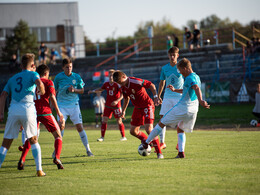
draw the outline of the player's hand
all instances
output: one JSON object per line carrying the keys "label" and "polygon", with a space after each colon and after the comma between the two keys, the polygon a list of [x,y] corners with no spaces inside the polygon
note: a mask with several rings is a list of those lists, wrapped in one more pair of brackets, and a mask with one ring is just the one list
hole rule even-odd
{"label": "player's hand", "polygon": [[75,92],[75,88],[71,85],[70,86],[68,89],[69,92],[74,93]]}
{"label": "player's hand", "polygon": [[122,119],[125,119],[125,111],[121,113],[123,114],[120,116]]}
{"label": "player's hand", "polygon": [[158,97],[159,101],[159,104],[162,104],[162,100],[161,97]]}
{"label": "player's hand", "polygon": [[167,88],[168,88],[172,91],[173,91],[174,93],[175,89],[172,85],[168,85]]}
{"label": "player's hand", "polygon": [[206,101],[202,100],[198,103],[200,103],[200,105],[207,109],[210,109],[210,106]]}
{"label": "player's hand", "polygon": [[59,117],[59,122],[61,122],[62,123],[64,119],[64,117],[62,113],[61,112],[57,114]]}
{"label": "player's hand", "polygon": [[111,106],[116,106],[118,103],[118,101],[113,101],[111,104]]}
{"label": "player's hand", "polygon": [[160,102],[159,104],[159,100],[157,96],[156,98],[155,96],[154,101],[155,106],[159,106]]}

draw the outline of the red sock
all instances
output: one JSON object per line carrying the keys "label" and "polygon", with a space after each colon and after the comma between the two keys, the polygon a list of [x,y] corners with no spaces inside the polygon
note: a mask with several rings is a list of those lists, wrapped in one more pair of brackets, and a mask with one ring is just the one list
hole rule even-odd
{"label": "red sock", "polygon": [[162,153],[161,150],[158,137],[156,136],[152,142],[157,154],[160,153]]}
{"label": "red sock", "polygon": [[62,148],[62,139],[58,137],[59,138],[56,138],[54,143],[55,151],[55,157],[58,159],[60,159],[60,156]]}
{"label": "red sock", "polygon": [[136,137],[142,141],[144,141],[148,138],[146,134],[141,131],[139,131],[138,135]]}
{"label": "red sock", "polygon": [[119,126],[119,129],[122,137],[125,137],[125,127],[123,123],[122,122]]}
{"label": "red sock", "polygon": [[27,139],[24,144],[24,148],[22,152],[22,154],[20,160],[23,160],[21,161],[25,162],[25,159],[31,147],[29,140]]}
{"label": "red sock", "polygon": [[105,134],[107,127],[107,123],[102,123],[101,130],[101,137],[104,137],[105,135]]}

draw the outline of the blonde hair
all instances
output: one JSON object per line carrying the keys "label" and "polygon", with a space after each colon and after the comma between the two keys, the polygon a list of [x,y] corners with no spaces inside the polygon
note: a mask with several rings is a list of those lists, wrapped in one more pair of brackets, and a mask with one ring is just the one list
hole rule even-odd
{"label": "blonde hair", "polygon": [[26,53],[26,54],[22,56],[21,63],[22,66],[25,70],[29,64],[30,66],[32,62],[34,62],[35,55],[32,53]]}
{"label": "blonde hair", "polygon": [[109,74],[112,74],[116,71],[114,69],[110,69],[109,72]]}
{"label": "blonde hair", "polygon": [[177,68],[185,68],[192,69],[191,64],[191,62],[186,58],[184,58],[180,60],[177,65]]}
{"label": "blonde hair", "polygon": [[113,77],[114,82],[119,82],[117,81],[121,80],[122,77],[127,75],[123,72],[119,70],[118,70],[114,72]]}

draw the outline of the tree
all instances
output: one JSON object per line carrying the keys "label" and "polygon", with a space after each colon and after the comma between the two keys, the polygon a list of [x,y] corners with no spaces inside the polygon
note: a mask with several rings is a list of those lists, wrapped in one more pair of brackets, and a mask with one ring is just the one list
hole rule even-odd
{"label": "tree", "polygon": [[3,49],[2,59],[3,61],[7,61],[11,58],[12,54],[18,54],[21,56],[27,53],[34,53],[36,56],[38,53],[37,38],[35,34],[31,33],[30,33],[29,29],[28,24],[26,21],[20,20],[15,27],[11,36],[7,36],[6,38],[5,47],[1,48]]}
{"label": "tree", "polygon": [[97,54],[96,53],[96,45],[93,43],[92,43],[90,39],[89,40],[87,36],[84,37],[85,44],[86,56],[93,55]]}

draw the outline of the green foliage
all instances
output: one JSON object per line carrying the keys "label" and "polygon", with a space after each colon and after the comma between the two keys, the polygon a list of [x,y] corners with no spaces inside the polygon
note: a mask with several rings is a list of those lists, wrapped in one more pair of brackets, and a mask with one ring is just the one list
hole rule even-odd
{"label": "green foliage", "polygon": [[[47,176],[40,178],[35,177],[36,171],[34,162],[31,151],[29,151],[23,171],[17,170],[17,165],[21,152],[17,149],[21,142],[20,134],[19,139],[14,141],[12,146],[8,152],[5,160],[0,169],[0,184],[1,194],[29,194],[37,192],[37,194],[155,194],[199,194],[259,194],[260,190],[259,179],[260,181],[260,141],[260,133],[256,131],[252,132],[224,131],[196,131],[187,135],[186,150],[186,159],[173,159],[177,154],[175,148],[177,141],[176,131],[167,130],[166,135],[166,141],[167,147],[163,152],[165,159],[157,160],[155,152],[147,157],[140,156],[137,152],[137,148],[140,143],[138,139],[132,136],[126,130],[127,142],[119,142],[120,134],[118,130],[107,130],[104,142],[100,143],[95,140],[100,137],[100,131],[87,130],[88,137],[91,149],[95,156],[92,158],[87,157],[84,147],[76,130],[65,129],[61,159],[65,168],[64,170],[57,170],[57,166],[52,163],[51,155],[53,151],[53,144],[54,140],[51,134],[42,128],[39,140],[42,152],[42,161],[43,169]],[[0,131],[0,140],[3,136],[3,131]]]}
{"label": "green foliage", "polygon": [[86,56],[91,55],[96,55],[96,45],[93,43],[92,43],[90,39],[89,40],[87,36],[84,37],[85,44]]}
{"label": "green foliage", "polygon": [[35,34],[31,33],[30,33],[28,25],[26,21],[20,20],[15,27],[13,31],[13,36],[7,36],[6,38],[5,47],[3,48],[3,52],[2,57],[3,61],[7,61],[11,58],[12,54],[17,54],[18,52],[20,56],[24,55],[26,53],[34,53],[35,55],[39,54],[37,52],[37,38]]}

